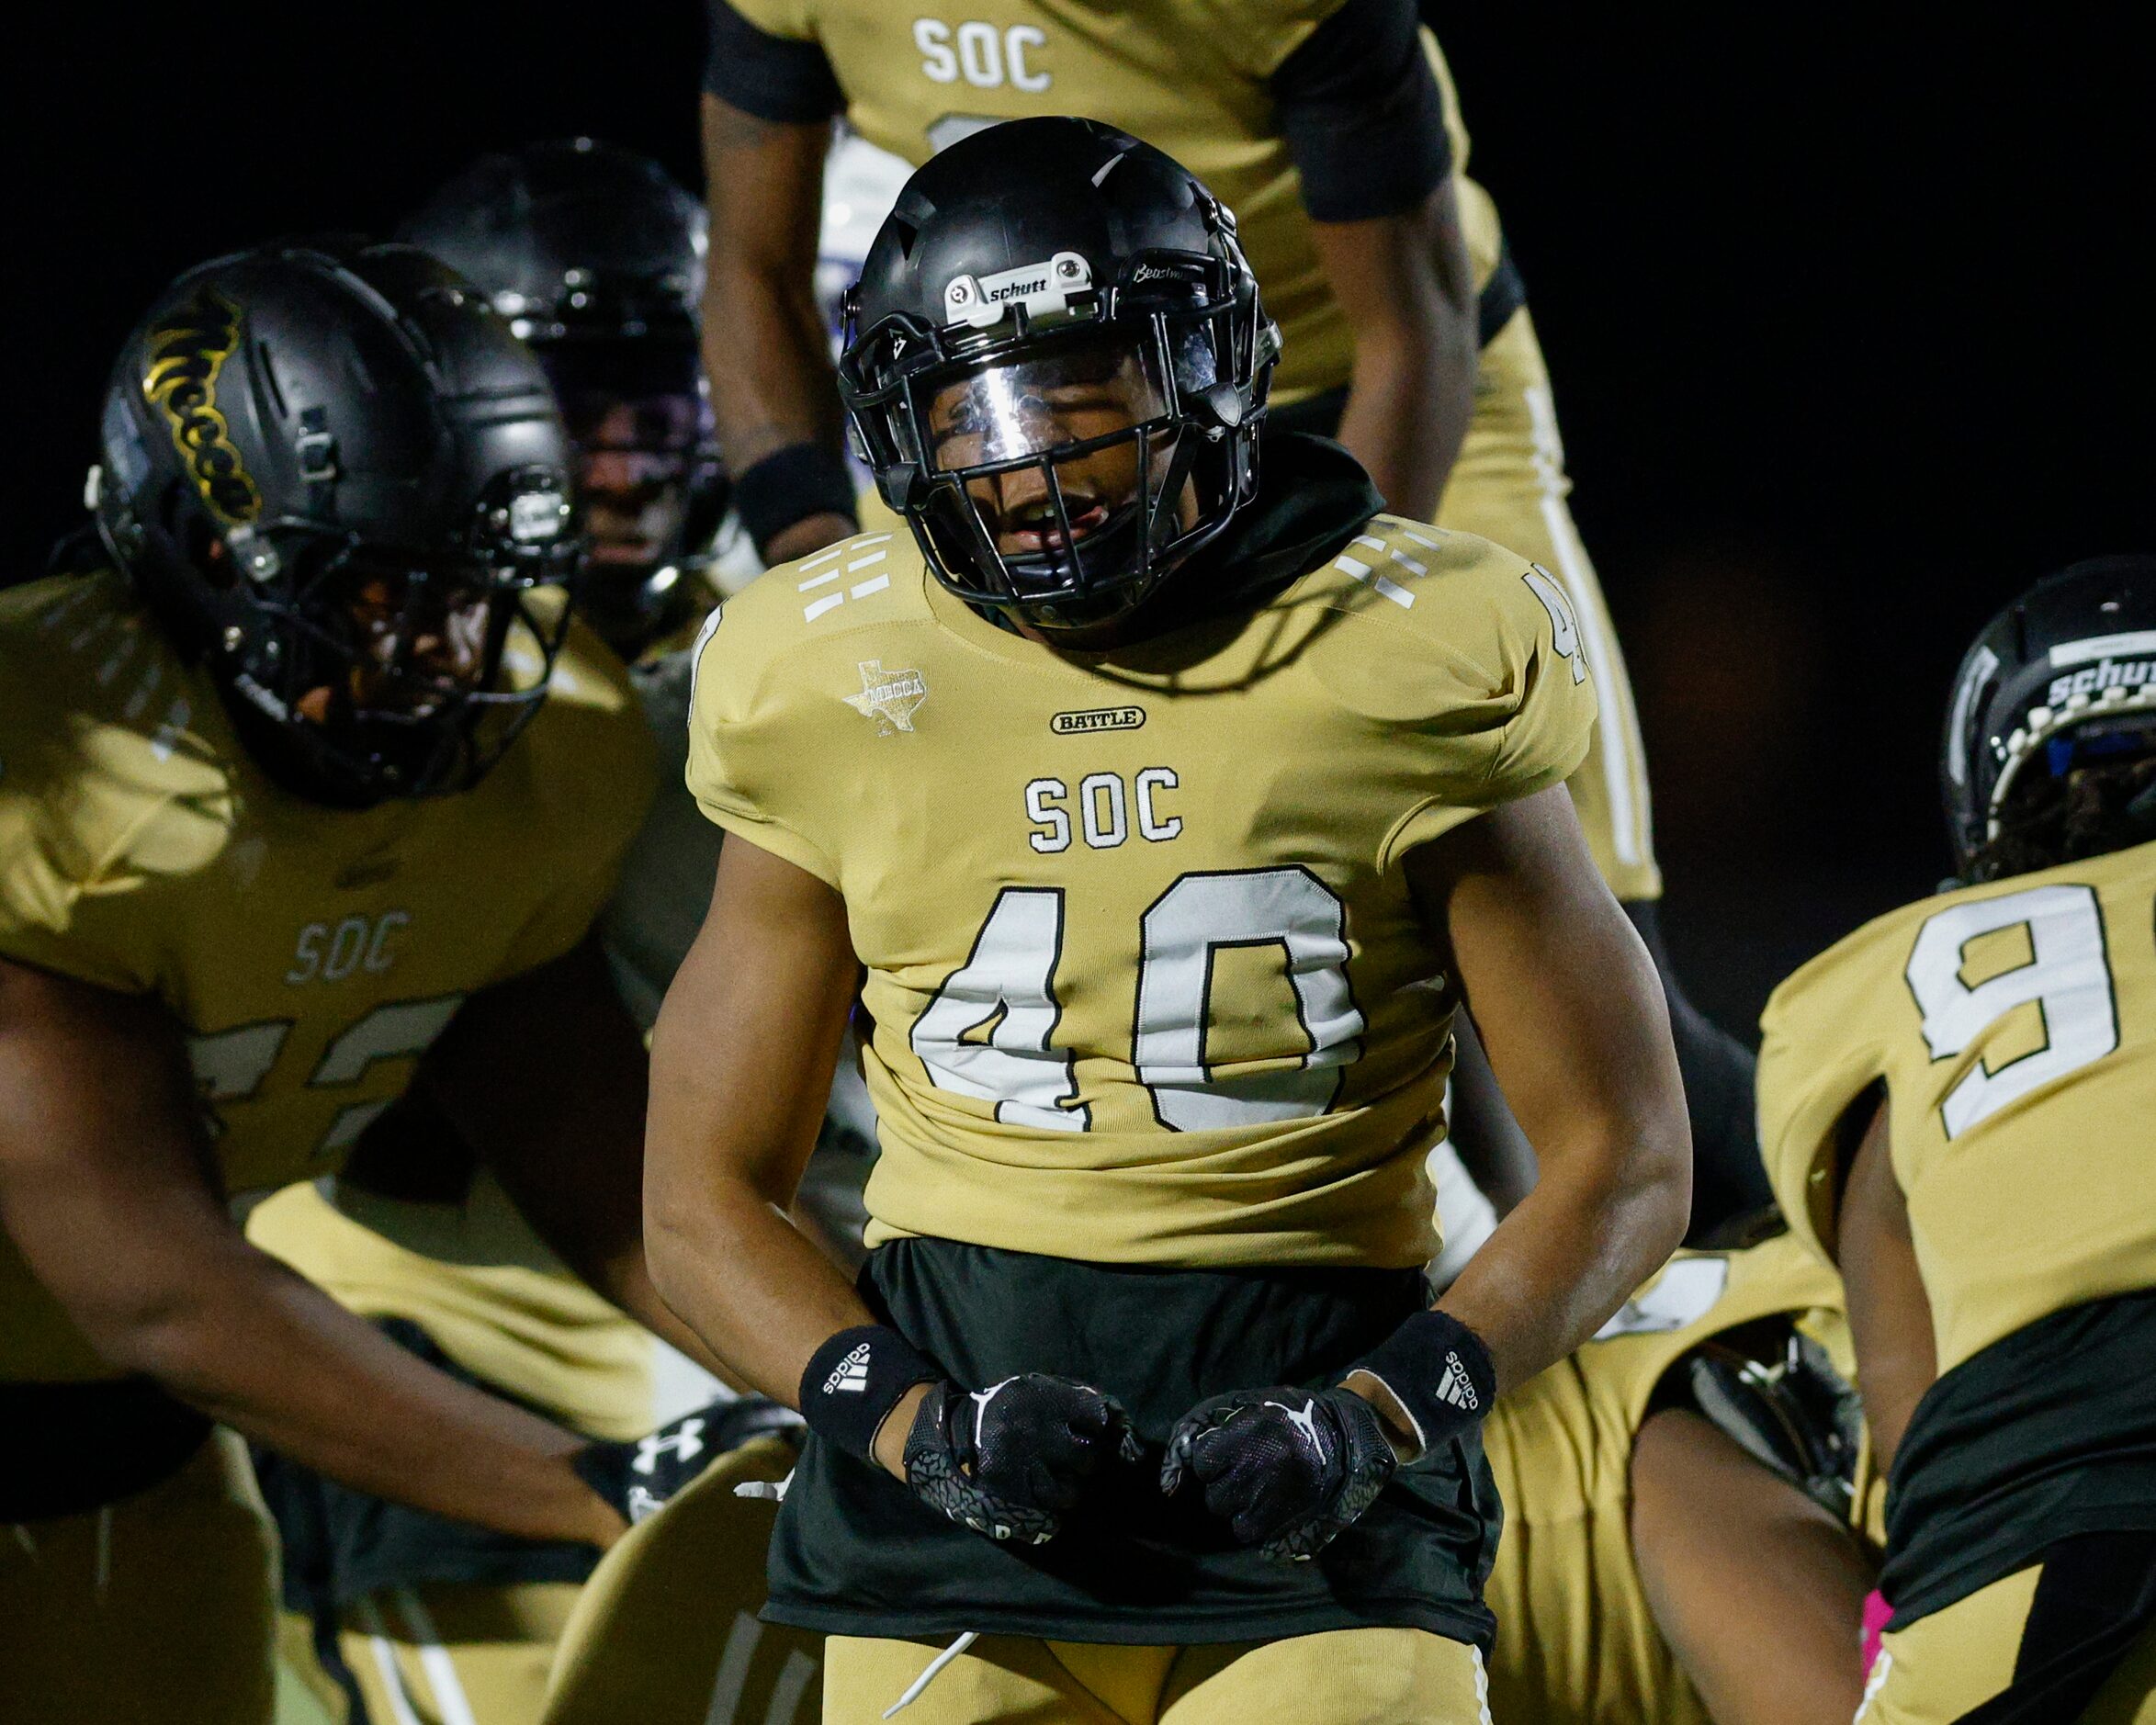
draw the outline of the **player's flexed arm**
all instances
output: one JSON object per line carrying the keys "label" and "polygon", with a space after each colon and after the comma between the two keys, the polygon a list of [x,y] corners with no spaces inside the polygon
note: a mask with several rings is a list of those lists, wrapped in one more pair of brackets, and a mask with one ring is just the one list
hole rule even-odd
{"label": "player's flexed arm", "polygon": [[367,1491],[523,1537],[610,1542],[624,1522],[570,1465],[585,1440],[429,1368],[247,1241],[229,1218],[209,1172],[193,1085],[175,1024],[162,1006],[0,960],[0,1225],[81,1332],[113,1365],[150,1376],[179,1398],[318,1471]]}
{"label": "player's flexed arm", "polygon": [[[1427,923],[1454,961],[1460,990],[1543,1169],[1536,1189],[1511,1212],[1432,1311],[1417,1314],[1324,1392],[1262,1389],[1212,1398],[1188,1414],[1172,1437],[1163,1484],[1174,1491],[1189,1472],[1203,1484],[1207,1505],[1245,1539],[1282,1556],[1310,1556],[1371,1505],[1397,1465],[1411,1465],[1479,1421],[1497,1392],[1525,1381],[1587,1339],[1680,1242],[1689,1208],[1689,1130],[1661,988],[1643,946],[1595,871],[1564,789],[1557,786],[1493,810],[1408,854],[1406,874]],[[1282,1442],[1291,1423],[1304,1440]]]}
{"label": "player's flexed arm", "polygon": [[741,840],[723,849],[709,917],[670,990],[654,1032],[645,1223],[652,1276],[661,1296],[753,1387],[798,1408],[819,1436],[904,1480],[934,1508],[997,1539],[1046,1539],[1077,1498],[1079,1481],[1116,1453],[1134,1460],[1136,1447],[1124,1411],[1098,1390],[1033,1372],[970,1397],[895,1330],[878,1325],[834,1264],[785,1217],[814,1143],[858,971],[841,899],[817,877]]}
{"label": "player's flexed arm", "polygon": [[1662,989],[1644,947],[1594,869],[1565,791],[1555,787],[1491,812],[1409,855],[1405,869],[1427,921],[1452,951],[1462,993],[1501,1083],[1542,1165],[1541,1179],[1452,1285],[1439,1307],[1472,1328],[1488,1347],[1500,1390],[1523,1381],[1586,1341],[1679,1243],[1689,1204],[1690,1135]]}

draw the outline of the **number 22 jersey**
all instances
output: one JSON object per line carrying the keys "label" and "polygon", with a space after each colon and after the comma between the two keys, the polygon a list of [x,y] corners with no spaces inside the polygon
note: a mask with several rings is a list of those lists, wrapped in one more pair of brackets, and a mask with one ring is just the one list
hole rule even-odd
{"label": "number 22 jersey", "polygon": [[[214,683],[165,643],[124,579],[107,571],[26,583],[0,599],[0,957],[118,992],[158,997],[184,1031],[225,1191],[244,1195],[336,1171],[366,1125],[407,1087],[417,1062],[469,994],[569,952],[603,907],[650,790],[650,744],[625,674],[582,626],[573,626],[542,708],[485,779],[462,794],[334,810],[277,789],[240,745]],[[69,1381],[114,1375],[0,1235],[0,1381]]]}
{"label": "number 22 jersey", "polygon": [[[866,1192],[872,1244],[914,1235],[1102,1264],[1418,1266],[1435,1247],[1422,1154],[1439,1129],[1456,989],[1408,895],[1402,857],[1488,807],[1562,782],[1585,752],[1595,714],[1593,686],[1562,591],[1524,559],[1475,538],[1381,516],[1339,534],[1273,596],[1107,654],[1061,654],[997,626],[943,590],[904,536],[867,535],[767,573],[713,618],[697,656],[688,784],[715,822],[831,885],[844,898],[875,1031],[864,1052],[884,1149]],[[1179,580],[1233,580],[1217,563]]]}

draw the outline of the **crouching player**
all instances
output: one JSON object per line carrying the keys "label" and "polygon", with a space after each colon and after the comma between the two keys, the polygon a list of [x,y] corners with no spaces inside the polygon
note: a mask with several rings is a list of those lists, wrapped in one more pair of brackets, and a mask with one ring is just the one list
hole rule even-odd
{"label": "crouching player", "polygon": [[[1481,1597],[1500,1511],[1476,1429],[1492,1399],[1584,1341],[1676,1243],[1687,1217],[1689,1153],[1683,1099],[1653,964],[1597,875],[1563,790],[1593,724],[1592,681],[1561,591],[1511,553],[1384,517],[1361,471],[1329,445],[1258,436],[1276,342],[1224,208],[1165,155],[1094,122],[1039,118],[991,129],[941,153],[911,179],[866,263],[841,372],[855,425],[913,541],[872,534],[766,574],[716,618],[697,660],[690,783],[728,836],[706,925],[669,995],[656,1032],[647,1200],[658,1284],[732,1366],[806,1413],[811,1436],[773,1537],[769,1618],[828,1632],[825,1718],[869,1720],[931,1675],[915,1717],[1475,1720],[1492,1621]],[[1543,1178],[1432,1311],[1419,1271],[1433,1248],[1421,1153],[1439,1126],[1453,1015],[1469,1007],[1542,1158]],[[862,967],[883,1153],[868,1187],[874,1252],[857,1293],[785,1220]]]}
{"label": "crouching player", "polygon": [[[432,1369],[243,1239],[227,1202],[336,1169],[421,1089],[474,1129],[469,1146],[608,1296],[694,1346],[643,1279],[637,1201],[641,1054],[586,935],[649,794],[649,739],[619,669],[567,615],[559,585],[575,563],[566,441],[542,371],[463,281],[410,247],[266,248],[192,269],[164,293],[123,348],[104,405],[96,536],[66,574],[9,591],[0,613],[0,1390],[8,1460],[0,1502],[0,1711],[29,1720],[259,1720],[268,1709],[274,1553],[236,1430],[356,1491],[587,1556],[623,1530],[617,1449],[583,1438]],[[626,1084],[633,1106],[599,1112]]]}
{"label": "crouching player", "polygon": [[2147,1368],[2156,1339],[2156,1160],[2144,1143],[2156,1080],[2156,558],[2114,558],[2081,563],[2037,585],[1993,621],[1965,657],[1946,726],[1942,783],[1960,884],[1875,920],[1794,974],[1769,1001],[1760,1073],[1762,1136],[1779,1200],[1794,1226],[1842,1268],[1867,1406],[1890,1481],[1881,1590],[1891,1614],[1861,1718],[1865,1725],[1952,1719],[2025,1721],[2156,1719],[2156,1408]]}
{"label": "crouching player", "polygon": [[1853,1527],[1875,1503],[1838,1279],[1786,1232],[1740,1252],[1682,1254],[1574,1355],[1500,1399],[1484,1426],[1484,1445],[1507,1509],[1507,1527],[1487,1592],[1501,1626],[1489,1677],[1494,1718],[1557,1725],[1846,1725],[1861,1689],[1858,1628],[1876,1559]]}

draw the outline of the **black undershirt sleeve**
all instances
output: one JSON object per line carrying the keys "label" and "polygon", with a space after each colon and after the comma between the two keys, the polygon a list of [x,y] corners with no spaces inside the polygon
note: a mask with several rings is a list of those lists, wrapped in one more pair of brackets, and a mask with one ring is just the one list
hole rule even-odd
{"label": "black undershirt sleeve", "polygon": [[1440,94],[1421,44],[1415,0],[1347,0],[1276,70],[1270,81],[1280,130],[1301,175],[1304,202],[1313,220],[1340,222],[1376,219],[1413,209],[1443,182],[1452,167]]}
{"label": "black undershirt sleeve", "polygon": [[708,51],[703,87],[709,94],[742,112],[776,123],[805,124],[826,120],[845,111],[846,97],[820,45],[813,40],[796,40],[773,35],[748,21],[726,0],[705,0],[709,22]]}

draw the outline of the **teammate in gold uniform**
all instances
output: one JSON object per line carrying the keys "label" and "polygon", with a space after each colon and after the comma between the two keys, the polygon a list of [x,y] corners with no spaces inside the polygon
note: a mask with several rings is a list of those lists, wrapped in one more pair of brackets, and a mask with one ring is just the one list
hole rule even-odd
{"label": "teammate in gold uniform", "polygon": [[[260,1720],[268,1708],[274,1555],[242,1449],[214,1418],[351,1484],[511,1533],[604,1545],[623,1518],[577,1471],[596,1455],[575,1435],[426,1370],[242,1239],[224,1205],[335,1167],[365,1141],[393,1131],[406,1094],[434,1095],[580,1261],[627,1265],[636,1242],[634,1116],[597,1112],[622,1054],[604,1024],[604,973],[581,946],[649,791],[649,746],[620,670],[547,590],[570,565],[564,441],[542,375],[460,282],[408,248],[252,253],[199,267],[168,288],[122,354],[107,400],[96,503],[106,554],[0,598],[0,1688],[10,1714],[43,1720]],[[581,1165],[517,1158],[560,1149],[532,1111],[576,1133]],[[659,1313],[624,1268],[614,1291]]]}
{"label": "teammate in gold uniform", "polygon": [[[546,366],[570,434],[573,487],[589,543],[578,610],[625,662],[700,622],[713,599],[699,568],[726,493],[702,396],[694,321],[703,211],[652,163],[584,139],[484,158],[446,185],[405,229],[405,236],[473,281]],[[644,1329],[572,1274],[543,1243],[456,1133],[407,1132],[356,1159],[341,1176],[288,1189],[252,1213],[249,1236],[358,1312],[483,1386],[593,1436],[620,1441],[650,1431],[663,1415],[658,1398],[682,1373]],[[375,1719],[471,1716],[480,1725],[528,1725],[538,1717],[557,1633],[599,1553],[592,1548],[510,1542],[365,1495],[309,1483],[275,1497],[288,1547],[314,1584],[287,1586],[293,1602],[338,1623],[341,1662]]]}
{"label": "teammate in gold uniform", "polygon": [[[828,1632],[825,1718],[872,1719],[920,1679],[919,1718],[1383,1719],[1475,1720],[1490,1620],[1479,1595],[1499,1514],[1474,1429],[1496,1391],[1560,1357],[1609,1314],[1681,1232],[1689,1158],[1675,1065],[1644,951],[1597,877],[1562,790],[1592,727],[1595,687],[1563,590],[1513,553],[1383,515],[1365,475],[1333,445],[1258,436],[1277,336],[1216,199],[1159,152],[1096,122],[1037,118],[961,140],[915,174],[868,259],[843,365],[850,412],[915,541],[870,534],[765,575],[715,617],[697,657],[689,783],[728,837],[706,928],[673,985],[655,1034],[649,1182],[653,1274],[743,1376],[802,1407],[811,1433],[773,1532],[769,1619]],[[1440,1127],[1450,1031],[1469,998],[1544,1155],[1545,1178],[1431,1311],[1420,1270],[1434,1244],[1421,1150]],[[783,1220],[860,968],[883,1153],[867,1186],[873,1253],[858,1295]],[[919,1639],[967,1636],[945,1661]]]}
{"label": "teammate in gold uniform", "polygon": [[1501,1626],[1489,1672],[1492,1717],[1550,1725],[1745,1725],[1756,1719],[1846,1721],[1856,1709],[1861,1683],[1856,1629],[1874,1566],[1849,1527],[1869,1496],[1868,1461],[1849,1378],[1854,1368],[1838,1280],[1797,1241],[1784,1234],[1738,1253],[1682,1254],[1578,1351],[1498,1401],[1484,1426],[1484,1443],[1507,1516],[1486,1595]]}
{"label": "teammate in gold uniform", "polygon": [[1768,1003],[1761,1072],[1761,1133],[1782,1207],[1802,1234],[1843,1267],[1868,1406],[1891,1477],[1882,1591],[1893,1612],[1864,1712],[1866,1725],[1923,1720],[2156,1719],[2156,1416],[2145,1382],[2156,1311],[2156,1165],[2133,1136],[2156,1098],[2156,825],[2147,787],[2156,776],[2156,558],[2117,558],[2079,564],[2036,586],[1992,623],[1967,655],[1946,728],[1944,785],[1962,885],[1876,919],[1790,976]]}
{"label": "teammate in gold uniform", "polygon": [[[1600,871],[1640,927],[1667,986],[1699,1158],[1695,1237],[1767,1201],[1753,1127],[1750,1054],[1688,1005],[1662,946],[1647,775],[1631,687],[1592,562],[1574,524],[1550,379],[1493,202],[1467,173],[1469,141],[1442,56],[1408,0],[1174,0],[1133,10],[1069,0],[987,0],[943,11],[839,0],[709,0],[713,33],[705,98],[705,163],[713,224],[705,349],[729,457],[741,475],[742,517],[769,561],[805,555],[855,529],[810,284],[816,259],[814,210],[835,115],[861,140],[914,164],[994,120],[1070,113],[1106,119],[1186,163],[1225,202],[1284,337],[1273,402],[1276,427],[1339,436],[1396,513],[1504,544],[1549,571],[1567,595],[1597,676],[1600,722],[1570,790]],[[1496,1100],[1478,1057],[1463,1067],[1477,1118],[1469,1135],[1491,1148]],[[875,532],[899,526],[872,493],[858,517]]]}

